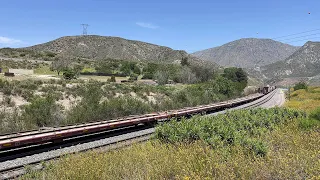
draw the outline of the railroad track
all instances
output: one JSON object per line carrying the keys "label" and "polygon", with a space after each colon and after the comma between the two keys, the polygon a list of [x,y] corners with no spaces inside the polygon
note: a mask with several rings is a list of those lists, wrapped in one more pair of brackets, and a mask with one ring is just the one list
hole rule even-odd
{"label": "railroad track", "polygon": [[[10,179],[22,175],[26,172],[25,165],[32,166],[31,169],[36,170],[43,168],[42,162],[52,160],[64,155],[77,152],[81,152],[93,149],[101,149],[108,150],[125,146],[136,142],[140,142],[148,140],[154,131],[153,124],[142,125],[139,123],[134,125],[125,127],[120,127],[91,134],[87,134],[77,137],[72,137],[67,139],[62,142],[46,143],[39,145],[34,145],[24,148],[24,147],[6,151],[0,151],[0,179]],[[221,110],[219,113],[223,113],[227,109],[240,109],[257,107],[269,101],[277,91],[273,91],[265,96],[261,95],[255,95],[250,97],[250,101],[248,98],[239,98],[235,100],[202,106],[186,108],[179,110],[166,112],[167,117],[159,120],[162,121],[166,121],[175,115],[179,114],[183,114],[183,112],[189,112],[189,114],[184,114],[184,116],[192,115],[193,113],[198,112],[204,109],[208,109],[208,113]],[[110,121],[106,121],[90,123],[83,125],[79,125],[59,128],[47,129],[40,132],[38,131],[32,131],[8,135],[0,136],[0,141],[12,138],[19,138],[32,135],[35,136],[45,133],[52,133],[63,130],[69,130],[75,128],[84,128],[99,125],[105,123],[115,123],[125,121],[131,121],[135,119],[140,119],[160,116],[158,112],[146,115],[138,116],[133,116]],[[232,103],[237,104],[237,107],[233,107]]]}

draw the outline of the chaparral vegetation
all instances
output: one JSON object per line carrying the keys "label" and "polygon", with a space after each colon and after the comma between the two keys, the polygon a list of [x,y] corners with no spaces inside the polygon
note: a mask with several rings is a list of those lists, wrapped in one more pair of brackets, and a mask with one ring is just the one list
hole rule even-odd
{"label": "chaparral vegetation", "polygon": [[147,179],[316,179],[320,178],[320,136],[320,105],[315,105],[307,112],[305,106],[295,106],[300,100],[317,101],[320,96],[317,92],[318,88],[309,87],[308,90],[298,90],[293,93],[293,98],[286,103],[287,108],[256,109],[232,111],[222,115],[202,117],[197,116],[179,121],[174,120],[170,122],[159,125],[153,139],[148,142],[131,146],[127,148],[104,153],[94,151],[90,152],[66,156],[46,165],[45,170],[40,172],[30,172],[22,179]]}

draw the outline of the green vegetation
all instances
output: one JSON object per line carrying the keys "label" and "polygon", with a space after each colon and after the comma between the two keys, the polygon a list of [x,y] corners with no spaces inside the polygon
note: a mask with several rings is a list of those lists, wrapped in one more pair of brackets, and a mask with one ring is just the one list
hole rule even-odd
{"label": "green vegetation", "polygon": [[2,72],[4,72],[8,70],[9,68],[16,69],[36,69],[46,65],[45,63],[34,62],[26,61],[28,60],[19,61],[5,60],[1,60],[0,58],[0,67],[2,68]]}
{"label": "green vegetation", "polygon": [[235,68],[233,67],[231,68],[225,68],[224,71],[223,77],[224,77],[236,83],[236,88],[243,89],[247,86],[248,82],[248,78],[246,73],[243,69],[239,68]]}
{"label": "green vegetation", "polygon": [[11,58],[28,59],[32,59],[49,61],[53,60],[57,55],[57,54],[52,52],[46,51],[42,52],[38,52],[30,50],[23,49],[5,48],[1,48],[0,51],[0,56],[2,57]]}
{"label": "green vegetation", "polygon": [[320,88],[318,87],[308,87],[308,89],[303,89],[297,90],[291,93],[290,96],[290,101],[288,101],[286,102],[286,106],[292,108],[306,110],[304,111],[310,112],[314,110],[320,106]]}
{"label": "green vegetation", "polygon": [[[295,91],[293,96],[286,106],[295,107],[300,110],[283,108],[242,110],[229,112],[223,115],[204,117],[195,116],[188,120],[173,121],[159,125],[156,130],[155,138],[149,142],[131,146],[127,148],[104,153],[92,152],[69,155],[47,165],[43,172],[31,172],[22,179],[88,179],[92,178],[97,179],[316,179],[320,178],[320,163],[319,159],[320,139],[320,124],[319,116],[320,112],[319,101],[320,89],[315,87],[308,87],[308,92],[304,89]],[[312,106],[306,106],[303,101],[313,102]],[[302,110],[308,110],[307,114]]]}
{"label": "green vegetation", "polygon": [[294,85],[296,86],[292,87],[294,88],[294,92],[295,91],[302,89],[306,89],[307,91],[308,87],[306,83],[306,82],[300,82]]}
{"label": "green vegetation", "polygon": [[156,137],[163,142],[176,143],[191,143],[195,141],[200,140],[215,148],[222,146],[238,145],[243,146],[250,150],[255,154],[261,156],[265,156],[268,150],[267,146],[267,142],[263,142],[261,139],[266,133],[273,130],[278,126],[289,122],[295,119],[301,119],[306,117],[305,113],[298,111],[286,109],[275,108],[270,110],[262,109],[243,110],[228,112],[222,115],[206,117],[195,117],[190,120],[182,119],[182,122],[173,121],[164,124],[156,129]]}
{"label": "green vegetation", "polygon": [[142,75],[142,79],[153,79],[158,81],[158,83],[162,85],[168,83],[169,80],[172,80],[178,83],[184,83],[190,84],[200,82],[205,82],[213,78],[214,71],[212,67],[206,67],[198,65],[192,65],[185,59],[179,64],[152,63],[148,62],[140,62],[120,60],[115,60],[109,59],[102,61],[100,61],[94,65],[94,69],[98,72],[110,74],[119,74],[134,77],[139,76],[137,75]]}
{"label": "green vegetation", "polygon": [[55,104],[55,100],[52,95],[51,97],[50,95],[44,98],[38,97],[33,98],[29,105],[24,106],[24,111],[22,115],[22,119],[23,119],[27,126],[27,128],[33,128],[53,126],[59,123],[59,119],[61,118],[59,112],[60,107],[59,106]]}
{"label": "green vegetation", "polygon": [[73,70],[69,69],[65,69],[67,70],[64,70],[63,75],[64,79],[69,80],[76,79],[77,77],[77,73]]}
{"label": "green vegetation", "polygon": [[112,76],[111,77],[110,82],[116,82],[116,79],[114,75]]}
{"label": "green vegetation", "polygon": [[41,65],[43,66],[39,66],[39,67],[34,69],[34,73],[36,74],[49,75],[57,75],[57,73],[51,70],[49,66],[47,65]]}
{"label": "green vegetation", "polygon": [[[19,112],[15,118],[21,123],[16,123],[12,124],[9,132],[32,129],[44,126],[57,126],[111,119],[131,115],[143,114],[153,112],[163,111],[211,103],[225,100],[240,96],[243,91],[236,88],[237,83],[218,75],[213,79],[204,83],[174,86],[152,86],[135,83],[123,84],[119,84],[111,82],[100,82],[91,80],[88,82],[73,79],[76,75],[73,70],[65,70],[63,75],[66,79],[41,81],[42,80],[24,80],[20,81],[14,80],[10,81],[0,79],[0,91],[3,92],[5,97],[18,97],[30,103],[29,105],[23,105],[18,108]],[[8,132],[5,127],[7,127],[7,119],[0,123],[2,127],[0,133]],[[15,102],[7,100],[4,104],[9,107],[14,105]],[[4,110],[4,114],[11,114],[11,108],[9,112]],[[138,78],[133,73],[131,78]],[[37,115],[40,111],[44,113]],[[114,76],[113,81],[116,81]],[[51,99],[46,98],[51,97]],[[52,111],[47,110],[52,109]]]}
{"label": "green vegetation", "polygon": [[[21,179],[271,179],[318,179],[320,170],[319,151],[320,146],[319,131],[302,131],[299,127],[299,121],[306,118],[303,112],[289,109],[274,108],[269,110],[258,109],[254,110],[233,111],[217,117],[194,117],[189,120],[176,121],[168,123],[158,127],[156,136],[161,140],[155,139],[149,142],[131,146],[127,148],[104,153],[94,151],[66,156],[56,161],[49,163],[42,172],[31,172]],[[223,117],[228,121],[224,124]]]}

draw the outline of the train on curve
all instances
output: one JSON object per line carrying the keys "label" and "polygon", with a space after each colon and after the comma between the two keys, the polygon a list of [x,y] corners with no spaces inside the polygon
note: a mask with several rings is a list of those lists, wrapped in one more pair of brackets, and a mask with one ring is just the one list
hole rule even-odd
{"label": "train on curve", "polygon": [[263,86],[265,87],[260,87],[256,89],[257,94],[258,93],[267,94],[271,92],[277,88],[276,86]]}
{"label": "train on curve", "polygon": [[252,95],[232,100],[216,103],[201,106],[184,108],[182,109],[169,111],[165,112],[153,113],[144,115],[128,117],[114,120],[109,120],[78,125],[55,128],[45,130],[41,130],[31,131],[5,135],[0,135],[0,150],[7,150],[30,145],[47,143],[50,142],[58,142],[64,139],[72,137],[80,136],[92,133],[100,132],[118,128],[132,126],[141,124],[145,124],[156,123],[159,121],[164,121],[174,117],[176,118],[187,117],[196,114],[206,114],[230,108],[251,102],[260,98],[276,89],[276,86],[266,86],[255,89],[257,93]]}

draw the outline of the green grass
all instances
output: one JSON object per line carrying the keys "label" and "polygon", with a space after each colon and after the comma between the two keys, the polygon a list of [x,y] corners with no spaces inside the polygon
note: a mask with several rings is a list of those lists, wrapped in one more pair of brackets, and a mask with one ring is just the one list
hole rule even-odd
{"label": "green grass", "polygon": [[[269,129],[264,134],[260,136],[256,134],[255,137],[266,143],[269,151],[265,156],[257,156],[252,150],[251,146],[244,146],[240,144],[217,146],[214,148],[201,139],[186,142],[182,141],[171,143],[164,143],[163,141],[155,140],[145,143],[134,145],[127,148],[104,153],[97,151],[93,151],[66,156],[54,162],[47,164],[43,172],[30,172],[21,179],[110,179],[114,180],[119,179],[312,179],[316,179],[320,178],[320,164],[319,157],[320,141],[319,136],[320,131],[312,131],[306,132],[300,130],[297,119],[292,119],[291,115],[295,111],[289,112],[282,111],[274,120],[284,115],[279,124],[273,130]],[[178,130],[177,134],[186,134],[186,137],[190,137],[188,133],[180,133],[185,130]],[[238,113],[230,113],[228,118],[230,118]],[[196,117],[190,120],[195,121],[200,118]],[[276,111],[280,109],[269,110],[269,112]],[[258,114],[264,112],[257,109]],[[216,119],[214,116],[207,119]],[[240,120],[242,124],[245,121]],[[170,136],[175,133],[173,131]]]}
{"label": "green grass", "polygon": [[199,140],[213,147],[239,145],[249,148],[255,155],[264,156],[268,153],[267,142],[262,141],[261,136],[263,136],[267,133],[275,129],[282,124],[288,123],[294,119],[304,119],[306,115],[302,112],[289,109],[274,108],[272,109],[262,109],[240,110],[228,112],[226,114],[206,117],[195,117],[189,120],[183,118],[181,122],[171,121],[160,126],[156,130],[156,137],[164,142],[175,143],[190,143]]}
{"label": "green grass", "polygon": [[[104,153],[93,151],[66,156],[54,162],[49,163],[42,172],[30,172],[22,179],[320,179],[320,137],[319,104],[305,105],[302,100],[318,101],[318,88],[309,88],[308,92],[300,90],[294,93],[298,93],[286,105],[290,107],[295,106],[298,110],[283,108],[275,108],[268,110],[261,109],[251,110],[232,111],[224,115],[205,117],[194,117],[189,120],[174,121],[161,125],[157,128],[155,138],[149,142],[131,146],[127,148]],[[308,113],[303,112],[308,107]]]}
{"label": "green grass", "polygon": [[40,66],[40,67],[34,70],[35,75],[36,74],[45,75],[58,75],[58,73],[54,71],[51,71],[49,66]]}
{"label": "green grass", "polygon": [[96,69],[92,67],[84,67],[81,72],[96,72]]}
{"label": "green grass", "polygon": [[291,92],[290,97],[290,101],[287,101],[285,105],[286,107],[300,109],[310,112],[314,110],[320,106],[320,88],[318,87],[309,87],[308,90],[302,89],[295,91]]}

